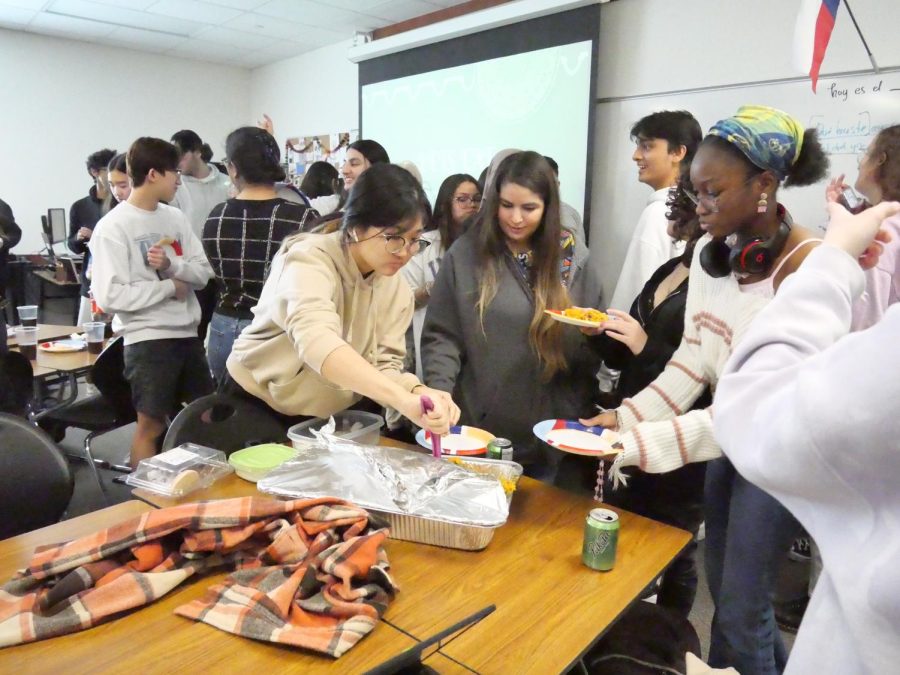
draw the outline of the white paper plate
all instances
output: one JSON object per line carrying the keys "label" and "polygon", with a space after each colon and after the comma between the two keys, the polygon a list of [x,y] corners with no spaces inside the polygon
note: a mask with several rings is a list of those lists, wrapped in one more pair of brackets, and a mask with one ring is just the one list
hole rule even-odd
{"label": "white paper plate", "polygon": [[[454,426],[450,428],[450,433],[441,438],[441,450],[443,455],[480,456],[486,454],[487,444],[495,437],[487,431],[478,428],[467,426]],[[420,428],[415,437],[417,442],[424,447],[431,450],[431,434]]]}
{"label": "white paper plate", "polygon": [[619,440],[619,434],[612,430],[599,427],[586,427],[575,421],[556,419],[541,421],[533,427],[533,432],[537,437],[551,446],[564,452],[586,456],[601,457],[613,456],[622,451],[611,446]]}

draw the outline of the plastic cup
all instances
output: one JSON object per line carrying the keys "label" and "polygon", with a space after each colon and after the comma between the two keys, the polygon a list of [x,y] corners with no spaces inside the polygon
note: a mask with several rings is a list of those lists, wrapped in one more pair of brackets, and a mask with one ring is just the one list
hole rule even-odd
{"label": "plastic cup", "polygon": [[18,306],[17,309],[21,325],[25,327],[34,327],[37,325],[38,309],[38,305],[25,305],[23,306]]}
{"label": "plastic cup", "polygon": [[88,351],[92,354],[98,354],[102,352],[106,324],[102,322],[88,322],[82,325],[86,335]]}
{"label": "plastic cup", "polygon": [[15,339],[21,354],[31,361],[36,360],[37,350],[38,327],[33,327],[19,326],[15,328]]}

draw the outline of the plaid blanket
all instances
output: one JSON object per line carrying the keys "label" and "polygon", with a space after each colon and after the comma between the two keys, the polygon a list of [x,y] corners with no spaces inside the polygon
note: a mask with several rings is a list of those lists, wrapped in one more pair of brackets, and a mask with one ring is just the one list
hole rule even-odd
{"label": "plaid blanket", "polygon": [[245,637],[303,647],[339,657],[373,629],[395,592],[383,546],[388,530],[371,527],[366,510],[334,498],[282,501],[250,497],[182,505],[152,511],[81,539],[37,549],[29,566],[0,588],[0,647],[29,642],[85,629],[162,597],[190,576],[223,568],[236,570],[221,584],[211,587],[203,598],[179,607],[175,613]]}

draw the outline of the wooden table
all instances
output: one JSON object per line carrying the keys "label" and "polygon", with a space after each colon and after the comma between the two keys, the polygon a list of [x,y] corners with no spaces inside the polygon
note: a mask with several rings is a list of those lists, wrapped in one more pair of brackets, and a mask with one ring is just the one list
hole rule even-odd
{"label": "wooden table", "polygon": [[[218,574],[190,580],[156,602],[100,626],[81,632],[0,650],[0,673],[90,674],[132,672],[136,673],[217,672],[360,673],[394,656],[415,644],[415,640],[383,622],[368,636],[338,660],[299,649],[246,639],[176,615],[173,610],[182,604],[201,597],[209,586],[220,581],[226,575]],[[130,501],[0,542],[0,576],[4,581],[27,564],[35,547],[79,537],[151,510],[151,506],[139,501]],[[446,657],[438,654],[426,661],[442,673],[469,672]]]}
{"label": "wooden table", "polygon": [[90,353],[87,349],[76,352],[52,353],[38,349],[36,360],[32,362],[34,378],[42,378],[59,373],[63,373],[76,377],[87,372],[96,360],[98,355]]}
{"label": "wooden table", "polygon": [[[75,326],[44,324],[38,324],[38,335],[37,339],[38,343],[60,339],[64,338],[68,338],[71,334],[81,332],[79,328]],[[15,333],[12,326],[8,327],[7,344],[10,346],[16,345]]]}
{"label": "wooden table", "polygon": [[[523,477],[513,498],[509,518],[483,552],[467,552],[393,540],[387,543],[387,551],[400,592],[385,614],[386,620],[421,640],[492,603],[498,607],[495,612],[442,649],[443,653],[483,673],[560,673],[576,661],[652,583],[690,541],[690,533],[617,509],[621,525],[616,566],[611,572],[596,572],[580,563],[584,521],[590,509],[598,506],[589,495],[581,496]],[[132,494],[160,507],[188,501],[261,495],[254,485],[231,474],[208,489],[181,500],[169,499],[139,488]]]}

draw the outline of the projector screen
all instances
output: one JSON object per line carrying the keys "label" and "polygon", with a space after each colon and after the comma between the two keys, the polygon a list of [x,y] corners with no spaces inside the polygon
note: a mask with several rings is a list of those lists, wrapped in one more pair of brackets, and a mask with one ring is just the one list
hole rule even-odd
{"label": "projector screen", "polygon": [[597,42],[599,31],[599,13],[596,5],[499,28],[360,64],[361,137],[375,140],[384,146],[393,162],[412,161],[421,170],[425,191],[433,203],[443,178],[456,173],[468,173],[477,178],[496,152],[507,147],[538,151],[555,159],[560,168],[560,196],[587,220],[586,206],[589,198]]}

